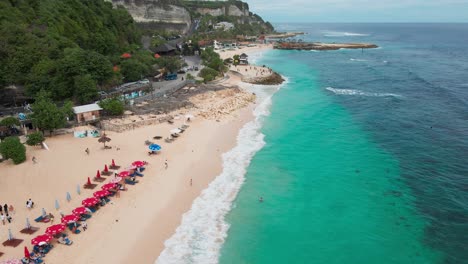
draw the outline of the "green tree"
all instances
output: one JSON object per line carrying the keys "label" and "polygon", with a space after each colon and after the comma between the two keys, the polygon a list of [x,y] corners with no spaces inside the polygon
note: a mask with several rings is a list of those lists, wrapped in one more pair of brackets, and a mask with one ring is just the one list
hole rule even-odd
{"label": "green tree", "polygon": [[66,123],[65,115],[63,110],[58,107],[53,102],[50,98],[49,94],[43,90],[38,93],[35,103],[31,107],[33,112],[30,117],[34,125],[42,131],[46,131],[47,130],[51,133],[56,129],[64,127]]}
{"label": "green tree", "polygon": [[121,72],[124,77],[126,82],[130,82],[139,80],[144,76],[145,76],[150,73],[150,68],[146,65],[134,59],[128,59],[121,63]]}
{"label": "green tree", "polygon": [[176,57],[161,57],[156,60],[156,62],[159,67],[164,69],[168,72],[169,72],[173,73],[178,71],[182,66],[182,63],[180,59]]}
{"label": "green tree", "polygon": [[10,127],[15,125],[18,126],[20,125],[20,121],[16,118],[11,116],[5,118],[0,121],[0,126],[5,126]]}
{"label": "green tree", "polygon": [[233,58],[233,63],[235,66],[239,65],[240,59],[240,55],[234,55]]}
{"label": "green tree", "polygon": [[65,101],[62,107],[62,111],[64,114],[66,119],[67,117],[70,120],[74,118],[73,104],[72,101],[68,100],[66,101]]}
{"label": "green tree", "polygon": [[105,112],[111,115],[122,115],[124,111],[124,105],[122,101],[117,98],[110,98],[99,102],[99,106],[102,107]]}
{"label": "green tree", "polygon": [[41,144],[45,139],[42,133],[40,132],[35,132],[26,136],[27,138],[26,144],[30,146],[35,146]]}
{"label": "green tree", "polygon": [[215,70],[208,67],[205,67],[200,71],[199,76],[203,78],[205,82],[214,80],[219,74],[219,72]]}
{"label": "green tree", "polygon": [[76,100],[80,103],[82,104],[89,103],[94,100],[97,99],[98,95],[98,91],[96,87],[96,83],[91,76],[92,75],[86,74],[88,75],[77,76],[74,78],[75,96]]}
{"label": "green tree", "polygon": [[0,143],[0,153],[3,157],[5,159],[13,159],[11,160],[15,163],[13,164],[19,164],[25,161],[26,159],[26,150],[25,146],[21,143],[18,137],[7,137],[4,141]]}

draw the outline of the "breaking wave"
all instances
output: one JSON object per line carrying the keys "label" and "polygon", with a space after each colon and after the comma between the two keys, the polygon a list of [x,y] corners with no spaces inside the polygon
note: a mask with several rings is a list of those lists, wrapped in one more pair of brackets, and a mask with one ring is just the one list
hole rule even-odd
{"label": "breaking wave", "polygon": [[325,31],[324,34],[325,37],[361,37],[370,36],[370,34],[357,33],[349,32],[345,32],[329,31]]}
{"label": "breaking wave", "polygon": [[[221,248],[227,236],[229,225],[225,220],[225,216],[231,209],[232,204],[244,181],[246,172],[252,158],[265,144],[264,135],[260,132],[264,118],[270,114],[269,109],[272,103],[271,98],[274,93],[269,93],[254,110],[254,120],[246,124],[239,132],[237,139],[237,146],[222,155],[223,170],[193,203],[191,209],[183,215],[182,222],[171,238],[165,241],[165,248],[154,264],[167,264],[194,263],[213,264],[218,263]],[[281,86],[272,86],[276,92]]]}
{"label": "breaking wave", "polygon": [[365,92],[360,90],[348,89],[340,89],[329,87],[325,88],[325,89],[337,95],[355,95],[359,96],[378,97],[398,97],[396,98],[402,97],[401,95],[390,93],[381,93]]}

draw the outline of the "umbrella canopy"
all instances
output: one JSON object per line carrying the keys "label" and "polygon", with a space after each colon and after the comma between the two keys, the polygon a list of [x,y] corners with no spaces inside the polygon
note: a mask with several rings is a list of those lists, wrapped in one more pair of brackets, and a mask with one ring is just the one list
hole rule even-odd
{"label": "umbrella canopy", "polygon": [[126,168],[128,170],[134,170],[138,167],[134,165],[131,165]]}
{"label": "umbrella canopy", "polygon": [[101,188],[103,190],[108,191],[108,190],[116,188],[117,184],[115,183],[106,183],[108,184],[104,184]]}
{"label": "umbrella canopy", "polygon": [[0,262],[0,264],[22,264],[22,261],[18,259],[9,259],[11,260],[7,260]]}
{"label": "umbrella canopy", "polygon": [[71,196],[69,192],[66,193],[66,198],[69,203],[71,200]]}
{"label": "umbrella canopy", "polygon": [[65,230],[65,226],[62,224],[57,224],[55,225],[49,226],[46,230],[46,234],[53,235],[59,234],[60,233],[64,231]]}
{"label": "umbrella canopy", "polygon": [[74,214],[69,214],[71,215],[67,215],[63,217],[62,217],[61,221],[63,224],[67,224],[78,221],[79,219],[79,217],[78,216]]}
{"label": "umbrella canopy", "polygon": [[149,150],[153,151],[157,151],[161,150],[161,146],[157,144],[150,144],[149,146]]}
{"label": "umbrella canopy", "polygon": [[53,237],[51,235],[47,234],[43,234],[36,237],[31,240],[31,244],[36,245],[47,243],[49,243],[52,239]]}
{"label": "umbrella canopy", "polygon": [[176,133],[180,133],[182,131],[178,128],[177,128],[170,130],[171,135],[172,134]]}
{"label": "umbrella canopy", "polygon": [[105,165],[104,170],[104,172],[108,172],[109,170],[108,171],[108,167],[109,166]]}
{"label": "umbrella canopy", "polygon": [[103,190],[99,190],[101,191],[97,191],[93,193],[93,196],[97,198],[102,198],[107,196],[111,194],[109,191]]}
{"label": "umbrella canopy", "polygon": [[58,200],[56,198],[55,203],[55,208],[58,210],[60,207]]}
{"label": "umbrella canopy", "polygon": [[124,178],[120,177],[116,177],[112,179],[109,181],[112,183],[118,183]]}
{"label": "umbrella canopy", "polygon": [[79,216],[80,215],[84,214],[88,214],[89,212],[87,208],[85,207],[79,207],[75,208],[72,212],[74,214]]}
{"label": "umbrella canopy", "polygon": [[111,141],[111,139],[104,134],[98,139],[98,143],[99,142],[104,144],[104,147],[106,143]]}
{"label": "umbrella canopy", "polygon": [[24,250],[24,254],[25,258],[28,258],[29,260],[30,256],[30,253],[27,247],[25,245]]}
{"label": "umbrella canopy", "polygon": [[131,173],[128,171],[122,171],[117,175],[120,177],[124,178],[130,176]]}
{"label": "umbrella canopy", "polygon": [[[146,162],[142,161],[135,161],[131,164],[134,166],[138,167],[142,167],[146,165]],[[151,145],[155,145],[157,144],[153,144]],[[158,144],[157,146],[159,146]]]}
{"label": "umbrella canopy", "polygon": [[87,207],[89,206],[93,206],[99,203],[99,200],[94,197],[89,197],[91,198],[88,198],[82,201],[82,205]]}
{"label": "umbrella canopy", "polygon": [[101,178],[101,175],[99,170],[97,170],[96,177],[97,178]]}

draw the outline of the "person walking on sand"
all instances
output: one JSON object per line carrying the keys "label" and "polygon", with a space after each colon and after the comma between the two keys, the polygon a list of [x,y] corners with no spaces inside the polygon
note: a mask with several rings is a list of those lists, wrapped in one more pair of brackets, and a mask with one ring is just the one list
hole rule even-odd
{"label": "person walking on sand", "polygon": [[86,148],[85,151],[88,156],[90,153],[90,152],[89,148]]}
{"label": "person walking on sand", "polygon": [[82,224],[83,231],[86,231],[87,229],[87,222],[85,221],[83,221]]}
{"label": "person walking on sand", "polygon": [[11,223],[12,218],[7,212],[6,216],[6,220],[7,218],[8,223]]}
{"label": "person walking on sand", "polygon": [[5,225],[5,215],[2,213],[1,212],[0,219],[1,220],[3,225]]}
{"label": "person walking on sand", "polygon": [[3,207],[6,214],[10,213],[8,211],[8,205],[6,204],[5,203]]}
{"label": "person walking on sand", "polygon": [[51,224],[53,224],[54,220],[54,215],[51,213],[49,213],[48,217],[49,219]]}
{"label": "person walking on sand", "polygon": [[168,167],[168,163],[166,158],[165,163],[165,169],[169,168]]}
{"label": "person walking on sand", "polygon": [[33,155],[32,160],[33,164],[36,164],[37,162],[35,155],[34,157]]}
{"label": "person walking on sand", "polygon": [[31,199],[30,197],[29,199],[26,203],[27,208],[31,209],[32,207],[33,209],[34,203]]}

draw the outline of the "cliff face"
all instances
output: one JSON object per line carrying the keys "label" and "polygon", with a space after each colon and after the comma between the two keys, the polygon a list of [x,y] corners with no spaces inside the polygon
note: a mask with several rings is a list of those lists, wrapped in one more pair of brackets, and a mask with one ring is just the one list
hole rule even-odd
{"label": "cliff face", "polygon": [[243,16],[249,16],[250,14],[249,10],[248,9],[242,10],[238,7],[234,5],[228,5],[223,7],[215,8],[197,8],[196,7],[195,12],[205,15],[219,16],[223,15],[236,16],[240,17]]}
{"label": "cliff face", "polygon": [[126,8],[136,22],[148,24],[152,25],[154,27],[163,26],[172,30],[184,33],[191,27],[191,17],[189,12],[183,7],[170,4],[166,4],[159,0],[148,0],[144,1],[138,0],[105,0],[111,2],[115,6],[122,6]]}

